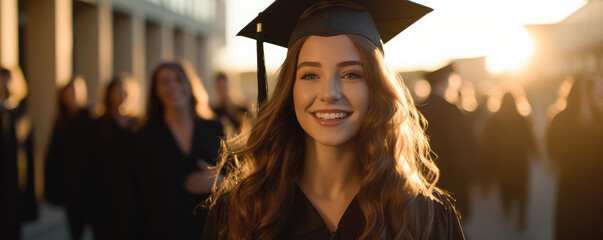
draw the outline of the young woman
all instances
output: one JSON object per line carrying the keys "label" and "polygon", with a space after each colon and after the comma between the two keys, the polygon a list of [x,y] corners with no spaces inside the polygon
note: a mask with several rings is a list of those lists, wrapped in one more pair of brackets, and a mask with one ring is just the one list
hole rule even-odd
{"label": "young woman", "polygon": [[92,224],[95,239],[133,239],[133,214],[132,210],[134,205],[132,191],[132,178],[131,169],[133,154],[132,150],[134,134],[137,122],[135,118],[126,114],[121,110],[128,96],[126,86],[127,76],[116,76],[109,83],[106,88],[104,100],[105,111],[103,115],[95,121],[94,144],[95,153],[92,163],[92,183],[95,189],[92,194]]}
{"label": "young woman", "polygon": [[59,113],[53,129],[53,133],[48,150],[45,166],[45,198],[51,204],[63,206],[66,212],[71,239],[82,239],[85,225],[90,224],[90,193],[95,190],[91,187],[91,160],[93,156],[92,146],[93,124],[90,113],[84,106],[86,97],[84,80],[80,77],[74,77],[66,86],[59,90],[58,97]]}
{"label": "young woman", "polygon": [[[429,147],[420,124],[422,118],[414,106],[408,91],[399,78],[385,66],[380,38],[373,35],[376,30],[367,11],[375,3],[396,12],[400,2],[411,9],[425,11],[424,7],[405,1],[383,1],[367,2],[367,6],[355,4],[350,1],[322,1],[312,6],[300,6],[307,12],[293,14],[295,27],[293,31],[286,34],[289,39],[287,57],[280,71],[273,95],[263,104],[251,130],[243,132],[224,145],[221,167],[228,163],[235,163],[233,170],[215,192],[213,206],[207,219],[203,239],[464,239],[454,208],[449,199],[440,194],[434,186],[438,171],[429,158]],[[278,15],[285,15],[300,8],[299,1],[277,1],[262,13],[265,19]],[[408,14],[407,9],[394,14]],[[273,29],[265,29],[267,35]]]}
{"label": "young woman", "polygon": [[216,121],[201,118],[197,111],[199,105],[206,109],[210,109],[206,97],[200,102],[194,97],[191,85],[190,76],[186,74],[181,64],[168,62],[158,66],[152,74],[150,92],[150,100],[148,104],[146,124],[135,137],[135,172],[140,195],[136,203],[141,208],[139,230],[141,239],[200,239],[206,212],[194,212],[196,205],[204,201],[210,191],[213,180],[208,168],[218,158],[219,137],[223,136],[221,125]]}

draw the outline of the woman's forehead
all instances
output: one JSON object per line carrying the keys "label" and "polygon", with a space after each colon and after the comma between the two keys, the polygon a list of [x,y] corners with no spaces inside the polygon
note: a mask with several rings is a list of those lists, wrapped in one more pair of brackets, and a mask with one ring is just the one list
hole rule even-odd
{"label": "woman's forehead", "polygon": [[348,36],[341,34],[343,35],[327,36],[319,36],[313,35],[308,37],[303,44],[298,57],[298,64],[304,62],[332,62],[355,61],[361,61],[360,54],[356,46]]}

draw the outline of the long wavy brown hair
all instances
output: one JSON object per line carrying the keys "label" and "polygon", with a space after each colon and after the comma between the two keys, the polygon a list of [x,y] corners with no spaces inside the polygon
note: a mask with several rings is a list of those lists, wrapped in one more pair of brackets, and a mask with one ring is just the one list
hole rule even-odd
{"label": "long wavy brown hair", "polygon": [[[367,224],[360,239],[428,239],[433,228],[434,216],[434,193],[439,171],[429,156],[430,149],[421,124],[427,124],[415,107],[408,90],[400,78],[385,66],[382,52],[370,41],[359,35],[347,34],[360,52],[364,70],[363,76],[369,89],[370,106],[357,136],[358,154],[362,169],[362,185],[357,198]],[[210,204],[215,204],[225,193],[229,194],[227,223],[219,231],[220,239],[274,239],[278,237],[290,217],[296,183],[300,176],[304,159],[305,133],[297,121],[294,110],[292,94],[299,52],[307,36],[295,42],[289,49],[286,59],[279,72],[277,84],[271,96],[265,103],[249,129],[223,142],[221,160],[216,170],[230,169],[220,186],[215,185]]]}

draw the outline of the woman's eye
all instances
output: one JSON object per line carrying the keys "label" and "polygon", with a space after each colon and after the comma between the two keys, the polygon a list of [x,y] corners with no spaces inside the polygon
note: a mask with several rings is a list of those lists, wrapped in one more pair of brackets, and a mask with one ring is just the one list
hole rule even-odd
{"label": "woman's eye", "polygon": [[345,73],[347,74],[343,75],[343,78],[348,79],[359,79],[363,77],[359,74],[355,73]]}
{"label": "woman's eye", "polygon": [[301,79],[308,80],[316,79],[319,77],[315,74],[311,73],[307,74],[303,74],[301,77]]}

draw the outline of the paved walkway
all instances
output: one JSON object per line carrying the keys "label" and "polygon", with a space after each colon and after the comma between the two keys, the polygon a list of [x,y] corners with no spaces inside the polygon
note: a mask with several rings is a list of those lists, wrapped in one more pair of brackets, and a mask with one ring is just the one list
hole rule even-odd
{"label": "paved walkway", "polygon": [[[40,206],[39,218],[36,222],[25,224],[22,228],[22,240],[69,240],[68,226],[66,220],[65,213],[62,208],[52,206],[45,203]],[[83,240],[92,240],[92,235],[90,229],[85,229]]]}

